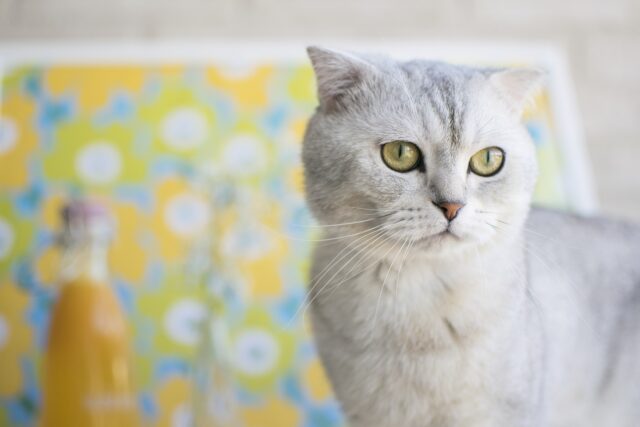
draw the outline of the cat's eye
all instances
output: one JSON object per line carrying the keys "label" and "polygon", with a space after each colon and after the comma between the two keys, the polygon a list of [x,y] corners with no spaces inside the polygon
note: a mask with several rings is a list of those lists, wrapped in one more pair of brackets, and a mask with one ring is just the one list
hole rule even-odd
{"label": "cat's eye", "polygon": [[408,172],[418,167],[421,160],[421,154],[419,149],[415,144],[405,141],[394,141],[382,145],[381,154],[384,163],[391,169],[398,172]]}
{"label": "cat's eye", "polygon": [[503,150],[497,147],[489,147],[479,151],[471,157],[469,165],[470,170],[476,174],[483,177],[489,177],[498,173],[501,169],[504,163],[505,155]]}

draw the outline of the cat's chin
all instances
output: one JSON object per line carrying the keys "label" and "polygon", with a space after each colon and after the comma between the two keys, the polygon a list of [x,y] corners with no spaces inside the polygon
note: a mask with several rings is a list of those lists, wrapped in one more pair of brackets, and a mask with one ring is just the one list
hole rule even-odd
{"label": "cat's chin", "polygon": [[427,252],[432,252],[441,254],[444,253],[457,252],[463,249],[468,249],[470,245],[476,244],[479,242],[474,242],[474,239],[462,236],[450,229],[446,229],[439,232],[421,237],[414,240],[414,247],[419,250]]}
{"label": "cat's chin", "polygon": [[449,229],[446,229],[442,231],[431,235],[422,237],[416,240],[416,244],[427,245],[444,244],[463,241],[463,238]]}
{"label": "cat's chin", "polygon": [[437,257],[445,257],[461,255],[471,250],[474,251],[478,248],[484,246],[492,240],[492,237],[486,235],[481,237],[474,234],[469,234],[462,231],[449,228],[447,228],[440,231],[413,239],[413,251],[418,251],[426,255]]}

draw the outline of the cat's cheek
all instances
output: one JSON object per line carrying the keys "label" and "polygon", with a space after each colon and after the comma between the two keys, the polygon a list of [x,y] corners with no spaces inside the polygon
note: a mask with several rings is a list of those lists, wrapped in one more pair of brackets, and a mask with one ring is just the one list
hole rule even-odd
{"label": "cat's cheek", "polygon": [[506,179],[502,177],[492,177],[488,178],[477,178],[473,191],[475,197],[482,201],[483,204],[500,205],[504,203],[505,201],[510,199],[510,195],[515,189],[508,185],[508,183]]}

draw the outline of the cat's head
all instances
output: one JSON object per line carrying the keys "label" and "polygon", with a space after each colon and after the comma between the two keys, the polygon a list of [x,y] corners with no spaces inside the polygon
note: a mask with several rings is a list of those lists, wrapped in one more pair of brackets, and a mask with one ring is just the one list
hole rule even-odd
{"label": "cat's head", "polygon": [[385,240],[395,242],[415,241],[415,246],[431,252],[444,253],[487,243],[518,232],[527,215],[536,179],[537,169],[534,146],[520,120],[522,110],[541,80],[541,72],[527,69],[480,69],[422,60],[399,62],[386,57],[349,54],[311,47],[308,51],[316,76],[320,105],[308,125],[303,147],[307,201],[315,217],[336,235],[371,236],[382,235]]}

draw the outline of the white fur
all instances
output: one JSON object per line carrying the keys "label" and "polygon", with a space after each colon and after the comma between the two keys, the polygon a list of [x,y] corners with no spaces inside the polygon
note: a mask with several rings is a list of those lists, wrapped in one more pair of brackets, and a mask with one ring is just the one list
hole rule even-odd
{"label": "white fur", "polygon": [[[526,223],[537,171],[534,147],[517,116],[540,79],[538,72],[475,69],[425,61],[397,63],[387,58],[347,55],[312,47],[309,52],[318,76],[320,107],[307,128],[303,154],[308,202],[328,239],[315,249],[309,298],[315,339],[332,384],[352,427],[453,427],[632,426],[636,419],[630,397],[640,397],[640,392],[630,393],[628,375],[640,373],[629,354],[639,354],[640,329],[629,326],[640,319],[638,308],[625,302],[640,295],[640,267],[634,267],[629,254],[639,250],[640,231],[538,212]],[[379,156],[382,143],[403,139],[416,145],[423,156],[423,167],[404,174],[389,169]],[[481,177],[468,171],[469,158],[478,150],[497,145],[506,152],[504,167],[493,177]],[[458,215],[450,224],[436,205],[441,200],[464,204]],[[590,246],[607,247],[612,256],[594,258]],[[547,265],[546,256],[562,266],[555,270]],[[605,286],[598,277],[617,278]],[[569,241],[579,248],[563,247]]]}

